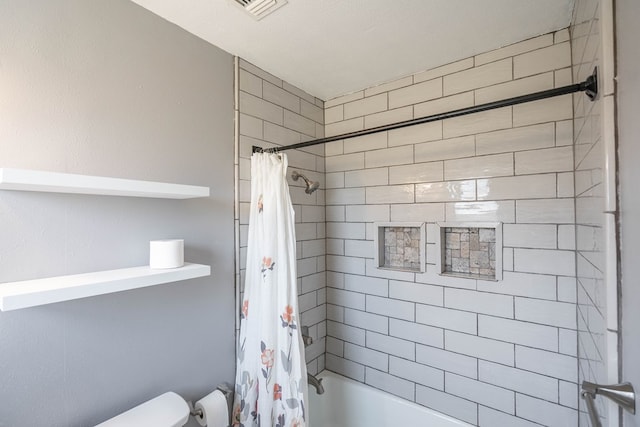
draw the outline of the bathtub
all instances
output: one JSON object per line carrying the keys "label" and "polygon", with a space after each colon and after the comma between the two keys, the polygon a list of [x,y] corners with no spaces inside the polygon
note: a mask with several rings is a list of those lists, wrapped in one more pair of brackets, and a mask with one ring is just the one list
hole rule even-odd
{"label": "bathtub", "polygon": [[313,387],[309,387],[309,412],[310,418],[309,427],[385,427],[389,426],[424,427],[470,427],[471,425],[442,414],[417,404],[344,377],[328,371],[323,371],[317,378],[323,378],[324,394],[318,396]]}

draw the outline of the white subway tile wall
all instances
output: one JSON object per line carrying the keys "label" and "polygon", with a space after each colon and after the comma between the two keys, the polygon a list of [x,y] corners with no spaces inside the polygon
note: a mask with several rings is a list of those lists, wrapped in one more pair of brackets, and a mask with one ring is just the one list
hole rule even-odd
{"label": "white subway tile wall", "polygon": [[[239,234],[239,254],[246,254],[248,224],[248,211],[250,199],[250,159],[253,145],[268,147],[291,144],[312,138],[322,137],[324,132],[324,103],[247,62],[239,59],[238,112],[239,146],[237,152],[239,199],[240,212],[235,216]],[[297,170],[311,179],[320,182],[320,189],[310,195],[304,193],[301,180],[295,182],[288,177],[295,213],[298,265],[299,303],[302,324],[308,326],[315,343],[306,350],[307,366],[310,373],[315,374],[323,370],[325,366],[325,340],[327,328],[326,321],[327,316],[326,301],[336,299],[335,289],[326,289],[325,259],[326,255],[325,229],[326,215],[333,215],[325,210],[325,173],[324,146],[288,151],[289,171]],[[237,270],[236,285],[243,289],[245,263],[244,256],[239,256]],[[364,295],[353,293],[354,297],[350,299],[340,294],[340,302],[348,301],[360,308],[364,308]],[[351,159],[345,159],[342,163],[326,164],[328,170],[343,170],[352,168]],[[329,201],[338,203],[349,199],[349,195],[332,194]],[[342,348],[342,340],[333,339],[327,346],[335,353],[338,345]],[[355,237],[364,237],[364,226],[359,234],[356,223],[351,233]],[[341,109],[340,114],[328,112],[334,120],[343,118]],[[344,371],[351,372],[349,364],[343,363]],[[335,326],[328,329],[335,335],[339,335]],[[352,336],[344,330],[341,338]],[[364,332],[359,342],[364,345]],[[352,376],[361,379],[353,370]],[[343,321],[341,317],[334,315],[335,319]],[[330,232],[337,233],[333,225]],[[339,229],[340,235],[347,230]],[[364,202],[364,190],[361,198]],[[361,298],[361,305],[356,303]]]}
{"label": "white subway tile wall", "polygon": [[[604,172],[606,163],[603,142],[602,118],[605,98],[612,98],[613,93],[602,93],[594,103],[577,96],[573,97],[574,117],[572,130],[566,129],[562,131],[572,136],[575,154],[574,164],[576,209],[576,226],[573,230],[577,252],[577,294],[562,295],[571,302],[577,301],[578,344],[577,351],[579,362],[578,377],[579,383],[585,380],[597,383],[617,382],[617,373],[613,382],[607,372],[607,361],[606,336],[607,332],[605,286],[604,262],[606,258],[604,228],[606,206]],[[582,81],[591,74],[596,66],[602,71],[604,67],[613,67],[613,64],[603,64],[602,44],[605,39],[601,14],[603,6],[600,0],[577,0],[570,30],[572,50],[572,74],[575,82]],[[596,400],[598,412],[604,425],[618,425],[616,413],[608,414],[608,405]],[[581,426],[589,423],[583,399],[579,400]],[[567,348],[562,349],[575,352],[575,348]],[[576,392],[569,388],[569,393]],[[568,400],[567,405],[573,404]]]}
{"label": "white subway tile wall", "polygon": [[[574,165],[571,122],[573,108],[571,95],[388,132],[368,140],[346,140],[326,145],[327,191],[327,368],[478,426],[577,425],[577,341],[581,324],[576,325],[576,270],[575,252]],[[546,89],[570,83],[571,61],[567,30],[562,30],[345,96],[326,102],[327,134],[336,134]],[[440,276],[435,271],[434,223],[441,221],[503,222],[504,276],[500,282]],[[427,223],[426,273],[395,272],[377,269],[373,261],[373,225],[373,221],[414,221]]]}
{"label": "white subway tile wall", "polygon": [[[298,183],[290,182],[296,217],[299,298],[303,321],[309,322],[316,344],[307,350],[309,372],[316,373],[326,368],[477,425],[577,425],[577,417],[586,420],[576,384],[584,379],[606,383],[603,285],[602,220],[602,158],[599,102],[591,103],[579,94],[343,141],[289,152],[290,169],[298,169],[321,183],[321,189],[309,197]],[[584,80],[600,59],[599,0],[577,0],[571,29],[542,36],[335,99],[325,103],[240,59],[239,63],[237,184],[239,197],[236,211],[238,286],[242,287],[248,218],[251,145],[283,145],[450,110],[566,84]],[[498,282],[437,276],[432,235],[427,234],[427,273],[378,271],[373,262],[373,225],[375,221],[413,222],[466,221],[500,221],[504,223],[503,280]]]}

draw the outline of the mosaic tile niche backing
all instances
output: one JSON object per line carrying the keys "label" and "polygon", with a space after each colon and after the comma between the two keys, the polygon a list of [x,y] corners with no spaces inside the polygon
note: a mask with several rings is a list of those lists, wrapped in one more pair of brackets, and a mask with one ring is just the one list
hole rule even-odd
{"label": "mosaic tile niche backing", "polygon": [[444,272],[456,274],[487,277],[493,279],[495,278],[496,259],[496,234],[495,229],[489,228],[481,228],[463,227],[461,228],[445,227],[445,267]]}
{"label": "mosaic tile niche backing", "polygon": [[419,227],[384,227],[384,260],[383,267],[407,270],[413,270],[420,271],[420,248],[421,236]]}

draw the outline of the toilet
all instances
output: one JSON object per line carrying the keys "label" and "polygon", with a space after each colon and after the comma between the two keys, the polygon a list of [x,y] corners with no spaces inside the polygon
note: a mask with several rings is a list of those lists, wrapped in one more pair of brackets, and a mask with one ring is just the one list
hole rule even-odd
{"label": "toilet", "polygon": [[183,398],[174,392],[167,392],[135,407],[96,426],[97,427],[180,427],[185,425],[188,421],[190,414],[190,408]]}
{"label": "toilet", "polygon": [[193,415],[200,425],[210,427],[227,427],[229,423],[229,416],[233,398],[231,384],[223,383],[213,392],[196,402],[195,412],[192,412],[190,406],[181,396],[174,392],[168,392],[143,403],[96,426],[97,427],[183,427],[189,420],[189,416]]}

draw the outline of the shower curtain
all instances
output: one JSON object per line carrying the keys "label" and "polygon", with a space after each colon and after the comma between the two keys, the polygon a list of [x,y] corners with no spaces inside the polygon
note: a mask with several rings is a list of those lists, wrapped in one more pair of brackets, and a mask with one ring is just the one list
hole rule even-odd
{"label": "shower curtain", "polygon": [[294,215],[286,179],[287,159],[285,154],[254,153],[251,159],[251,200],[245,287],[242,303],[240,333],[238,341],[235,395],[232,422],[232,427],[306,427],[306,408],[307,378],[304,350],[300,329],[297,296],[296,251]]}

